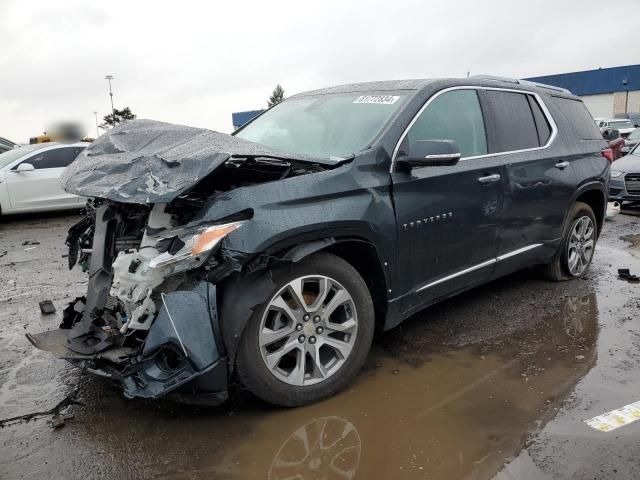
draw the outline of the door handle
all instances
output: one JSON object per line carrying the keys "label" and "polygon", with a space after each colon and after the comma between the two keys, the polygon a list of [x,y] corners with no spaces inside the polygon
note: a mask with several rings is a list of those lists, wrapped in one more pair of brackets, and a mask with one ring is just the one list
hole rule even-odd
{"label": "door handle", "polygon": [[480,177],[478,179],[479,183],[486,184],[498,182],[501,178],[501,175],[499,174],[494,174],[486,176]]}
{"label": "door handle", "polygon": [[557,164],[556,162],[555,167],[559,169],[563,169],[569,166],[570,165],[568,161],[563,161],[558,163]]}

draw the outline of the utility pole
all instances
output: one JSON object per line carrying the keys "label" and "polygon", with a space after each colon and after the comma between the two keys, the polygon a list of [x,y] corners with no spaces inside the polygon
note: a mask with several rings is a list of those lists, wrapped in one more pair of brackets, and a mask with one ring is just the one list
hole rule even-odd
{"label": "utility pole", "polygon": [[96,134],[96,138],[98,138],[99,134],[98,123],[97,115],[98,113],[97,111],[93,111],[95,119]]}
{"label": "utility pole", "polygon": [[115,128],[115,123],[116,119],[114,106],[113,99],[112,87],[111,82],[114,78],[112,75],[106,75],[104,78],[108,80],[109,88],[109,93],[111,102],[112,114],[113,125]]}
{"label": "utility pole", "polygon": [[628,79],[623,79],[622,83],[625,88],[626,95],[625,98],[625,108],[624,113],[627,114],[628,112],[628,100],[629,92],[628,83]]}

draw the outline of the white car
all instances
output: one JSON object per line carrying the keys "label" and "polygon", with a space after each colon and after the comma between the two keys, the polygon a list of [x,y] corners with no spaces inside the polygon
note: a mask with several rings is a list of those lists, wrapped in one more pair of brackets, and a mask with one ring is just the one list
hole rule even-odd
{"label": "white car", "polygon": [[8,214],[82,208],[86,199],[64,192],[60,185],[60,178],[64,170],[89,143],[60,144],[56,143],[43,143],[18,147],[0,154],[0,214]]}
{"label": "white car", "polygon": [[601,130],[605,128],[609,128],[618,130],[620,132],[620,136],[625,137],[629,135],[636,128],[630,120],[626,119],[594,119]]}

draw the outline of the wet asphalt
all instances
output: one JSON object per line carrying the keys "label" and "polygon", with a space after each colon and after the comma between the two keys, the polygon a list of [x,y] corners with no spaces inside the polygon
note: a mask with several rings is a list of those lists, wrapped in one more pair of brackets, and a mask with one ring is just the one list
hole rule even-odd
{"label": "wet asphalt", "polygon": [[[31,347],[24,333],[56,328],[66,302],[85,292],[85,277],[77,270],[67,270],[64,243],[67,228],[80,217],[74,214],[32,215],[0,219],[0,420],[50,409],[77,389],[81,405],[72,405],[63,411],[74,416],[57,430],[48,425],[51,414],[9,423],[0,428],[0,479],[86,479],[90,478],[227,479],[583,479],[640,479],[640,420],[607,433],[590,428],[584,420],[640,400],[640,286],[617,278],[617,268],[627,268],[640,275],[640,209],[636,208],[606,223],[588,279],[557,283],[546,282],[531,271],[522,271],[475,289],[422,312],[395,329],[377,337],[366,366],[351,387],[330,400],[298,409],[275,409],[236,387],[228,404],[215,408],[185,406],[163,401],[126,400],[107,380],[81,375],[69,365]],[[58,309],[55,315],[41,315],[37,302],[50,298]]]}

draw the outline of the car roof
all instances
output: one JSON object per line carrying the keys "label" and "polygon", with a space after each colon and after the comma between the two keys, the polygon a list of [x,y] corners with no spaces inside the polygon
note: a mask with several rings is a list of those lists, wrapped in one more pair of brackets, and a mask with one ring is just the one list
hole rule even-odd
{"label": "car roof", "polygon": [[294,97],[313,95],[352,93],[381,92],[387,91],[410,90],[418,90],[434,81],[426,79],[416,79],[412,80],[394,80],[365,82],[339,85],[303,92],[293,96]]}
{"label": "car roof", "polygon": [[71,143],[50,142],[46,142],[42,143],[34,144],[20,145],[15,149],[29,147],[30,149],[35,150],[48,147],[62,147],[81,146],[85,147],[89,145],[89,142],[77,142]]}
{"label": "car roof", "polygon": [[485,75],[478,75],[465,78],[443,78],[421,79],[391,80],[346,84],[308,91],[294,95],[289,98],[330,94],[338,94],[395,91],[419,91],[435,84],[449,84],[453,87],[458,86],[495,87],[539,92],[542,89],[555,95],[577,98],[567,90],[562,88],[523,80]]}

